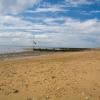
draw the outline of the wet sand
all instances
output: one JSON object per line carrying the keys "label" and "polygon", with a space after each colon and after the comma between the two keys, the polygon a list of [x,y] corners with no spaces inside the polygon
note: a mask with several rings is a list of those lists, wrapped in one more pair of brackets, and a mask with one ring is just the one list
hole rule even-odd
{"label": "wet sand", "polygon": [[100,100],[100,54],[100,50],[90,50],[92,51],[77,52],[73,52],[55,53],[46,55],[42,55],[35,57],[27,57],[19,59],[12,59],[8,60],[0,61],[0,100]]}

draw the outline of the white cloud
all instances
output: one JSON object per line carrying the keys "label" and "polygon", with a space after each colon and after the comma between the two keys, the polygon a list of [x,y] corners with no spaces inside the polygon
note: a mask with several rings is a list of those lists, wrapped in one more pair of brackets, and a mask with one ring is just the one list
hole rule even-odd
{"label": "white cloud", "polygon": [[37,8],[36,11],[28,11],[31,12],[52,12],[63,11],[59,8],[55,7],[50,7],[52,8]]}
{"label": "white cloud", "polygon": [[1,19],[0,24],[0,28],[1,30],[10,29],[14,29],[12,30],[17,29],[31,29],[33,23],[30,22],[26,20],[24,20],[20,17],[17,17],[5,15],[4,16],[0,16],[0,21]]}
{"label": "white cloud", "polygon": [[32,13],[38,13],[42,12],[40,13],[51,12],[55,12],[66,11],[70,11],[68,10],[63,9],[63,7],[61,7],[58,5],[53,5],[55,6],[51,5],[50,7],[50,5],[47,7],[43,7],[45,8],[40,7],[35,10],[28,10],[25,12]]}
{"label": "white cloud", "polygon": [[[32,39],[30,39],[33,35],[30,33],[26,34],[28,33],[22,32],[13,32],[15,33],[11,32],[0,32],[0,45],[26,45],[27,47],[28,43],[30,47],[32,44]],[[12,37],[14,38],[11,38]]]}
{"label": "white cloud", "polygon": [[[53,46],[60,47],[58,46],[67,47],[94,47],[99,46],[100,48],[100,22],[98,19],[94,19],[83,21],[77,20],[67,17],[56,17],[58,18],[43,17],[39,16],[35,18],[34,17],[32,18],[31,16],[31,20],[35,20],[40,21],[39,23],[35,23],[31,21],[27,20],[26,20],[22,17],[7,15],[7,13],[17,14],[28,8],[32,7],[32,6],[42,0],[0,0],[0,15],[1,13],[0,20],[0,38],[0,44],[5,44],[28,45],[32,45],[33,34],[34,34],[35,40],[38,41],[39,45],[46,46]],[[39,12],[45,12],[43,13],[50,12],[54,12],[56,15],[56,12],[61,11],[68,11],[64,9],[63,8],[63,7],[59,5],[49,5],[49,6],[42,8],[38,8],[34,11],[30,10],[25,11],[30,13]],[[71,6],[75,6],[83,4],[89,4],[93,2],[86,0],[66,0],[66,3]],[[6,38],[2,38],[4,37],[8,37]],[[95,12],[90,12],[93,13]],[[99,12],[98,10],[97,12]],[[61,23],[62,21],[62,25]]]}
{"label": "white cloud", "polygon": [[39,0],[0,0],[0,12],[1,14],[8,13],[12,13],[17,14],[22,11],[28,8],[33,6],[35,4],[39,2]]}
{"label": "white cloud", "polygon": [[90,11],[91,14],[98,13],[100,13],[100,10],[96,10],[94,11]]}
{"label": "white cloud", "polygon": [[[16,44],[28,45],[31,44],[32,46],[32,39],[28,39],[28,38],[32,38],[33,34],[35,35],[35,40],[38,41],[38,45],[47,46],[63,46],[70,47],[68,46],[79,47],[89,47],[87,46],[93,47],[100,46],[97,42],[92,42],[92,40],[98,41],[99,44],[100,42],[100,41],[98,37],[100,37],[100,21],[96,19],[94,19],[83,21],[73,19],[68,17],[52,18],[45,17],[43,21],[42,19],[44,18],[38,17],[46,24],[40,23],[33,23],[29,21],[25,20],[23,20],[23,18],[16,17],[12,16],[2,16],[1,18],[0,16],[1,23],[0,30],[0,36],[4,37],[5,36],[10,38],[6,39],[1,39],[0,42],[2,45],[5,42],[7,44],[11,43],[9,42]],[[57,23],[57,21],[59,21],[59,20],[65,22],[62,24]],[[27,30],[27,32],[19,31],[16,29],[23,29],[24,31]],[[9,37],[13,36],[11,37],[18,37],[13,39],[12,39]],[[10,29],[10,32],[8,32],[8,29]],[[19,38],[22,37],[23,39]],[[38,20],[38,18],[35,19]],[[38,35],[36,34],[37,32],[38,34]],[[89,37],[89,41],[88,39]],[[40,33],[42,34],[39,34]]]}
{"label": "white cloud", "polygon": [[66,0],[66,3],[71,5],[74,6],[80,5],[83,4],[92,4],[94,2],[91,0]]}

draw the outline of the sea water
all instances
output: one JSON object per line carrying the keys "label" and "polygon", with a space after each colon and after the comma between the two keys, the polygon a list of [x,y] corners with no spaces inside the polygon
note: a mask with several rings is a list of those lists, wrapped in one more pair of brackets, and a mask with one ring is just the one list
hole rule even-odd
{"label": "sea water", "polygon": [[12,46],[0,46],[0,53],[6,53],[19,52],[25,51],[26,47],[20,47],[16,46],[18,47]]}

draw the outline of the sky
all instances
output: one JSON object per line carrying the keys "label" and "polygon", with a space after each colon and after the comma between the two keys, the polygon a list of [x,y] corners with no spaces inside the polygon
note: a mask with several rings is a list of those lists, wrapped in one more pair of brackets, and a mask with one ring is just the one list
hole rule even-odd
{"label": "sky", "polygon": [[33,38],[36,42],[38,46],[49,47],[73,47],[78,48],[76,47],[85,48],[93,48],[100,47],[100,0],[0,0],[0,45],[19,45],[28,46],[33,45]]}

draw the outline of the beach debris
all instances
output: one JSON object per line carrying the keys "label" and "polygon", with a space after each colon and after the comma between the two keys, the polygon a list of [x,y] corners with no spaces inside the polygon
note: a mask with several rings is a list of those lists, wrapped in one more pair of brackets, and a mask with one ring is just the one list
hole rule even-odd
{"label": "beach debris", "polygon": [[50,78],[54,79],[57,77],[53,76]]}
{"label": "beach debris", "polygon": [[14,90],[13,93],[18,93],[19,91],[18,90]]}

